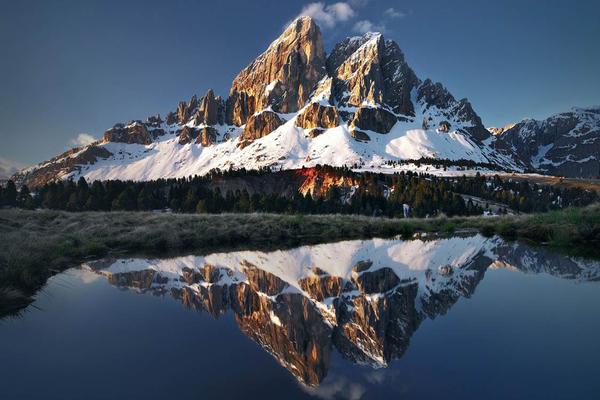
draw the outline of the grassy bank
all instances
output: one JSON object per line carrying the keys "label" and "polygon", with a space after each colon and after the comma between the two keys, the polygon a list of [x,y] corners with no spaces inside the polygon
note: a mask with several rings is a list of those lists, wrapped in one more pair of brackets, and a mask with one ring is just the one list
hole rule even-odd
{"label": "grassy bank", "polygon": [[308,215],[240,214],[202,215],[112,212],[73,213],[53,211],[0,210],[0,287],[16,288],[25,293],[31,293],[41,286],[51,274],[89,259],[128,254],[153,255],[199,253],[247,248],[264,249],[285,247],[336,240],[399,235],[410,235],[416,232],[440,232],[449,233],[463,229],[476,229],[486,235],[499,234],[507,238],[524,239],[557,247],[595,250],[600,244],[600,204],[588,207],[538,214],[492,218],[473,217],[422,219],[392,219],[331,215],[324,216]]}

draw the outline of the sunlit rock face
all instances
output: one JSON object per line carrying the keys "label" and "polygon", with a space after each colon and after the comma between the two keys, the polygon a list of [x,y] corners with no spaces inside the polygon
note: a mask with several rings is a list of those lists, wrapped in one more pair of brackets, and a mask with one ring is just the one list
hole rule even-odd
{"label": "sunlit rock face", "polygon": [[296,126],[306,129],[319,128],[333,128],[339,125],[339,115],[335,106],[325,105],[317,103],[313,103],[307,106],[303,112],[299,114],[296,120]]}
{"label": "sunlit rock face", "polygon": [[345,359],[377,368],[385,367],[393,360],[401,357],[409,345],[410,339],[424,319],[444,314],[462,297],[471,297],[488,268],[502,268],[530,273],[546,273],[567,279],[600,280],[600,264],[531,249],[495,238],[465,237],[401,240],[374,240],[340,242],[266,253],[246,251],[158,260],[143,259],[107,260],[86,264],[84,267],[106,276],[111,284],[138,291],[171,296],[190,308],[206,312],[215,317],[231,312],[242,331],[259,344],[304,385],[317,386],[327,375],[332,350],[339,352]]}
{"label": "sunlit rock face", "polygon": [[242,139],[249,141],[263,137],[267,135],[282,125],[285,121],[275,113],[271,111],[263,111],[263,112],[250,116],[246,122],[243,134],[242,135]]}
{"label": "sunlit rock face", "polygon": [[403,115],[413,116],[415,112],[411,97],[411,92],[419,83],[418,79],[415,74],[405,61],[403,53],[395,42],[384,39],[382,35],[377,33],[370,33],[360,37],[348,38],[336,45],[327,60],[328,72],[335,80],[335,96],[341,105],[358,107],[365,103],[372,105],[385,105],[389,107],[396,113]]}
{"label": "sunlit rock face", "polygon": [[237,75],[233,82],[227,104],[227,122],[238,126],[244,124],[251,115],[268,107],[278,112],[285,113],[295,112],[304,106],[318,83],[325,74],[325,54],[320,29],[311,18],[301,17],[292,22],[280,37],[270,45],[267,50]]}

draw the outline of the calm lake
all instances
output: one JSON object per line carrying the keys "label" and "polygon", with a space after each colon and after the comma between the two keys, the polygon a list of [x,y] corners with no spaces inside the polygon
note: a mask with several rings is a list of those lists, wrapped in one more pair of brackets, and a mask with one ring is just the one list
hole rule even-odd
{"label": "calm lake", "polygon": [[92,262],[53,277],[21,316],[0,320],[0,399],[167,399],[172,398],[217,399],[290,399],[297,398],[338,399],[445,398],[478,399],[588,399],[600,397],[600,262],[570,257],[542,249],[477,235],[467,237],[348,241],[269,252],[246,251],[164,259],[110,259]]}

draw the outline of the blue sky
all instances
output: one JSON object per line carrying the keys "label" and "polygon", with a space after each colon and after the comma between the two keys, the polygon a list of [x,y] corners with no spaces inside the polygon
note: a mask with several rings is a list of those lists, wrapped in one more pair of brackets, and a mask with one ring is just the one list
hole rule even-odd
{"label": "blue sky", "polygon": [[303,11],[315,16],[321,25],[327,51],[339,40],[364,30],[382,30],[385,36],[398,42],[418,76],[442,82],[457,98],[468,97],[487,126],[503,125],[526,117],[543,118],[572,106],[600,105],[600,1],[473,1],[351,0],[344,2],[241,0],[200,1],[186,0],[160,1],[66,1],[0,0],[0,144],[0,158],[31,164],[50,158],[89,136],[98,138],[116,122],[142,118],[174,109],[178,102],[213,87],[218,94],[227,95],[232,78],[276,38],[287,22]]}

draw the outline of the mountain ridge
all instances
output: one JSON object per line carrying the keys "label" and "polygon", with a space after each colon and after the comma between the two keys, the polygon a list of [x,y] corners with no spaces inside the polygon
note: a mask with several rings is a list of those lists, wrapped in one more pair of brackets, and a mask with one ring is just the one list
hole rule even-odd
{"label": "mountain ridge", "polygon": [[590,107],[573,107],[568,111],[555,114],[543,120],[539,120],[528,118],[502,128],[497,135],[510,146],[520,159],[527,164],[530,169],[547,174],[563,176],[584,177],[600,177],[600,105]]}
{"label": "mountain ridge", "polygon": [[207,174],[212,169],[262,168],[295,169],[320,165],[347,166],[357,170],[396,171],[395,164],[401,160],[430,158],[450,160],[471,160],[477,163],[498,165],[498,169],[521,172],[531,167],[531,162],[517,157],[518,146],[501,139],[504,135],[495,135],[486,129],[468,99],[456,100],[444,86],[429,79],[421,80],[409,66],[399,46],[378,32],[345,39],[334,47],[329,56],[325,53],[320,29],[310,17],[299,17],[293,21],[275,41],[235,77],[226,100],[210,90],[200,98],[194,95],[189,102],[182,102],[163,119],[158,115],[124,124],[120,123],[107,130],[101,140],[85,147],[72,150],[13,176],[18,182],[34,187],[59,179],[96,179],[147,180]]}

